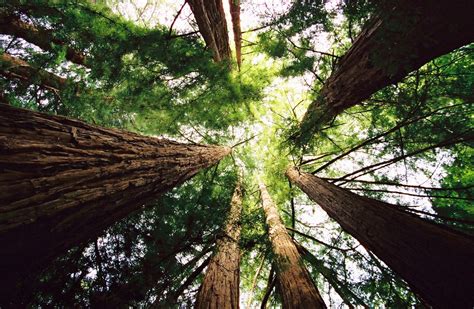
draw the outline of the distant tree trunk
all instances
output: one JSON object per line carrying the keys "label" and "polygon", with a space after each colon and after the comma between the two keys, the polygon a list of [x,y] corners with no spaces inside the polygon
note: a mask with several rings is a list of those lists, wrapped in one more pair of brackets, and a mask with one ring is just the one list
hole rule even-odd
{"label": "distant tree trunk", "polygon": [[242,32],[241,34],[240,13],[240,0],[229,0],[230,11],[231,15],[233,29],[235,49],[236,49],[236,58],[239,71],[240,69],[242,61],[241,52],[242,39],[241,41]]}
{"label": "distant tree trunk", "polygon": [[317,288],[312,280],[294,243],[287,231],[281,220],[277,209],[268,192],[264,183],[260,180],[259,187],[264,211],[268,228],[269,237],[275,257],[277,279],[280,285],[284,308],[326,308]]}
{"label": "distant tree trunk", "polygon": [[[46,51],[50,51],[53,48],[52,44],[64,46],[67,43],[54,37],[51,30],[43,29],[21,20],[18,16],[0,14],[0,33],[10,35],[21,38],[37,46]],[[85,55],[71,48],[66,46],[66,59],[74,63],[81,65],[86,65],[86,59]]]}
{"label": "distant tree trunk", "polygon": [[474,19],[472,15],[474,8],[474,1],[470,0],[400,0],[396,1],[385,1],[382,5],[383,11],[368,22],[351,47],[338,63],[337,68],[326,81],[317,99],[311,103],[302,121],[299,134],[296,138],[303,142],[345,109],[358,104],[363,100],[368,98],[375,92],[388,85],[398,82],[410,72],[417,69],[429,61],[473,41],[474,37]]}
{"label": "distant tree trunk", "polygon": [[353,236],[366,248],[374,253],[405,280],[416,293],[436,308],[471,308],[474,304],[474,285],[470,284],[474,281],[474,238],[440,225],[429,222],[404,211],[397,206],[360,196],[322,180],[312,174],[300,172],[293,167],[286,171],[286,176],[327,212],[329,216],[338,222],[344,230]]}
{"label": "distant tree trunk", "polygon": [[67,79],[58,76],[45,70],[38,68],[32,66],[26,62],[18,58],[12,56],[7,53],[3,53],[0,57],[0,74],[8,78],[16,78],[34,84],[38,84],[38,85],[51,90],[58,91],[65,89],[67,87],[68,83]]}
{"label": "distant tree trunk", "polygon": [[217,250],[215,254],[212,258],[207,269],[204,279],[197,297],[195,308],[201,309],[216,308],[214,309],[227,308],[239,308],[239,287],[240,253],[239,244],[241,228],[242,194],[240,184],[238,181],[232,198],[229,213],[227,218],[223,236],[217,240]]}
{"label": "distant tree trunk", "polygon": [[23,276],[40,268],[50,260],[68,249],[97,235],[107,227],[156,198],[161,194],[189,179],[202,169],[216,163],[232,151],[227,147],[183,144],[169,140],[143,136],[119,130],[102,128],[64,117],[52,116],[0,104],[0,274],[0,287],[3,293],[16,280],[22,280]]}
{"label": "distant tree trunk", "polygon": [[207,45],[213,53],[213,57],[216,62],[219,62],[225,60],[230,60],[231,56],[227,26],[224,9],[223,8],[222,0],[187,0],[190,6],[197,23],[199,30],[203,37]]}

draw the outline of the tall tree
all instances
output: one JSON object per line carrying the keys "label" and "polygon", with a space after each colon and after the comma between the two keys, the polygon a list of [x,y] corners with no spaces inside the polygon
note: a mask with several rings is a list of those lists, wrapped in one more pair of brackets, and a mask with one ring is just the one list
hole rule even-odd
{"label": "tall tree", "polygon": [[236,53],[236,58],[238,67],[240,71],[240,69],[242,61],[242,56],[241,52],[242,46],[242,35],[240,19],[240,11],[241,9],[240,4],[240,0],[229,0],[230,11],[231,15],[233,32],[234,36],[234,41]]}
{"label": "tall tree", "polygon": [[470,308],[474,303],[474,287],[466,282],[472,282],[474,278],[474,264],[472,260],[474,253],[474,238],[443,226],[432,223],[404,211],[397,206],[360,196],[322,180],[312,174],[301,172],[294,168],[289,168],[286,173],[287,177],[320,206],[349,233],[355,237],[364,247],[373,252],[383,261],[403,278],[424,300],[437,307],[443,307]]}
{"label": "tall tree", "polygon": [[95,236],[105,228],[134,211],[139,209],[162,193],[182,183],[196,174],[200,170],[216,163],[231,151],[226,147],[183,144],[169,140],[143,136],[128,132],[92,126],[76,120],[24,110],[1,104],[0,109],[0,235],[1,252],[0,256],[2,277],[0,281],[3,291],[12,286],[12,282],[37,269],[54,257],[74,246]]}
{"label": "tall tree", "polygon": [[202,0],[189,0],[188,3],[190,6],[196,20],[199,30],[205,41],[207,46],[211,49],[215,61],[217,62],[225,60],[230,60],[231,56],[227,26],[222,0],[210,0],[206,1]]}
{"label": "tall tree", "polygon": [[241,231],[242,193],[240,180],[236,186],[231,202],[229,212],[222,235],[217,241],[217,250],[210,262],[196,300],[196,308],[239,308],[240,256],[240,252],[239,243]]}
{"label": "tall tree", "polygon": [[302,257],[299,253],[297,248],[282,222],[275,204],[271,198],[263,181],[259,181],[259,186],[263,209],[265,213],[266,221],[268,228],[268,233],[275,259],[276,271],[276,275],[281,288],[283,307],[288,308],[326,308],[318,290],[303,263]]}
{"label": "tall tree", "polygon": [[380,11],[373,19],[368,22],[351,47],[337,63],[337,67],[326,81],[316,100],[311,103],[300,125],[299,131],[296,137],[298,141],[305,142],[323,125],[328,123],[338,114],[350,107],[358,104],[378,90],[388,85],[398,82],[410,72],[417,69],[429,61],[473,41],[474,37],[474,21],[470,13],[474,10],[474,2],[467,0],[443,1],[416,1],[400,0],[395,3],[387,1],[380,5]]}

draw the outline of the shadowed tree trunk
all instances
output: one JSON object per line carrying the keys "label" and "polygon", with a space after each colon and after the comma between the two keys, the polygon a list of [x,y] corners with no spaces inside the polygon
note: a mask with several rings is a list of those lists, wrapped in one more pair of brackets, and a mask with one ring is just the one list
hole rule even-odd
{"label": "shadowed tree trunk", "polygon": [[[50,30],[44,29],[23,21],[18,16],[12,15],[0,15],[0,33],[10,35],[24,39],[24,40],[37,46],[46,51],[50,51],[53,47],[52,44],[64,46],[67,44],[63,41],[55,38]],[[66,47],[66,59],[74,63],[81,65],[86,65],[86,59],[84,55],[70,47]]]}
{"label": "shadowed tree trunk", "polygon": [[269,237],[274,255],[276,269],[277,279],[281,287],[281,294],[284,308],[326,308],[317,288],[312,280],[294,243],[282,222],[277,209],[268,192],[264,183],[260,180],[259,187],[261,194],[262,203],[265,214]]}
{"label": "shadowed tree trunk", "polygon": [[296,138],[303,143],[322,127],[344,110],[359,103],[363,100],[368,98],[375,92],[388,85],[398,82],[410,72],[417,69],[429,61],[473,41],[474,37],[474,19],[472,15],[474,8],[474,2],[470,0],[433,0],[429,1],[415,0],[400,0],[396,1],[386,1],[382,4],[381,13],[368,22],[351,47],[338,63],[337,67],[325,83],[317,99],[311,103],[301,123],[299,134]]}
{"label": "shadowed tree trunk", "polygon": [[8,78],[16,78],[30,83],[37,84],[45,88],[55,91],[59,91],[64,89],[67,87],[68,83],[67,79],[58,76],[45,70],[38,68],[32,66],[26,62],[18,58],[12,56],[7,53],[3,53],[0,57],[0,74]]}
{"label": "shadowed tree trunk", "polygon": [[409,284],[411,288],[425,300],[435,307],[444,308],[471,308],[474,304],[474,285],[465,283],[474,282],[474,238],[440,225],[432,223],[404,211],[397,206],[360,196],[322,180],[315,176],[308,173],[300,172],[294,168],[289,168],[286,173],[287,177],[327,212],[329,216],[338,222],[344,230],[353,236],[366,248],[374,253]]}
{"label": "shadowed tree trunk", "polygon": [[35,272],[53,258],[63,253],[68,249],[97,235],[107,227],[153,200],[161,194],[189,179],[202,169],[214,164],[232,151],[227,147],[183,144],[169,140],[143,136],[119,130],[102,128],[64,117],[52,116],[0,104],[0,248],[0,287],[5,289],[30,272]]}
{"label": "shadowed tree trunk", "polygon": [[239,287],[240,253],[239,244],[241,229],[242,194],[239,180],[232,197],[229,213],[227,218],[223,236],[217,240],[217,251],[211,260],[208,267],[197,297],[195,308],[201,309],[216,308],[214,309],[227,308],[239,308]]}
{"label": "shadowed tree trunk", "polygon": [[227,26],[222,0],[187,0],[190,6],[197,23],[199,30],[203,37],[207,46],[212,50],[214,61],[219,62],[225,60],[230,60],[231,56]]}

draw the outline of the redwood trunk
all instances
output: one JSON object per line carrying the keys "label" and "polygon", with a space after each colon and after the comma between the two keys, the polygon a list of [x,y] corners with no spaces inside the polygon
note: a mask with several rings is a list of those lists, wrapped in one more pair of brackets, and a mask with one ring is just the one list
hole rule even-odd
{"label": "redwood trunk", "polygon": [[66,88],[68,84],[67,79],[58,76],[54,74],[39,68],[35,68],[26,62],[18,58],[12,56],[4,52],[0,57],[0,74],[8,78],[16,78],[30,83],[34,83],[51,90],[58,91],[62,90]]}
{"label": "redwood trunk", "polygon": [[[22,21],[18,16],[10,15],[0,15],[0,33],[6,34],[21,38],[28,42],[37,46],[46,51],[50,51],[52,48],[52,44],[60,45],[62,46],[66,45],[64,41],[55,38],[50,30],[39,28],[29,23]],[[66,47],[66,59],[72,62],[80,65],[84,65],[86,59],[84,55],[70,47]]]}
{"label": "redwood trunk", "polygon": [[263,182],[259,182],[259,187],[261,194],[262,203],[265,214],[269,237],[274,255],[278,282],[280,283],[283,303],[283,308],[326,308],[317,288],[312,280],[294,243],[282,222],[277,209],[268,192]]}
{"label": "redwood trunk", "polygon": [[241,36],[240,11],[240,0],[229,0],[230,11],[231,15],[234,38],[234,42],[236,51],[236,58],[238,67],[240,71],[240,69],[242,61],[241,52],[241,47],[242,43]]}
{"label": "redwood trunk", "polygon": [[344,110],[359,103],[363,100],[368,98],[375,92],[388,85],[398,82],[410,72],[417,69],[429,61],[464,45],[468,44],[474,40],[474,19],[472,15],[474,8],[474,1],[470,0],[399,0],[392,4],[388,1],[383,5],[384,11],[370,21],[356,39],[352,46],[339,62],[336,69],[325,83],[320,93],[319,98],[311,103],[301,123],[300,130],[302,142]]}
{"label": "redwood trunk", "polygon": [[216,163],[231,151],[226,147],[183,144],[169,140],[143,136],[119,130],[101,128],[63,117],[53,116],[0,104],[0,258],[1,288],[12,285],[11,281],[21,280],[24,275],[37,270],[44,264],[68,249],[97,235],[107,227],[153,200],[161,194],[191,178],[200,170]]}
{"label": "redwood trunk", "polygon": [[222,0],[187,0],[190,6],[197,23],[199,30],[205,41],[207,46],[212,50],[214,61],[219,62],[225,60],[229,60],[231,57],[231,52],[229,44],[229,40],[225,15],[223,7]]}
{"label": "redwood trunk", "polygon": [[202,309],[239,308],[239,285],[240,253],[239,244],[241,229],[242,196],[240,183],[238,183],[233,195],[229,212],[227,219],[223,237],[217,240],[217,252],[213,257],[208,267],[198,295],[195,308]]}
{"label": "redwood trunk", "polygon": [[425,300],[435,307],[444,308],[471,308],[474,304],[474,260],[474,238],[440,225],[429,222],[402,210],[397,206],[360,196],[322,180],[312,174],[300,172],[293,167],[286,171],[286,176],[327,212],[329,216],[338,222],[344,230],[353,236],[366,248],[374,253],[409,284],[413,290]]}

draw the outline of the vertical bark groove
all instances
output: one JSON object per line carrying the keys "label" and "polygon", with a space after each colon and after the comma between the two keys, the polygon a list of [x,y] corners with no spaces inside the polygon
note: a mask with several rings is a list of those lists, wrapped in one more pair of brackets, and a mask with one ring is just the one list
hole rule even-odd
{"label": "vertical bark groove", "polygon": [[306,268],[295,244],[291,238],[282,222],[277,209],[268,192],[264,183],[260,180],[259,187],[261,194],[262,203],[265,214],[269,237],[275,258],[275,262],[277,278],[280,285],[284,308],[326,308],[326,307],[319,293]]}
{"label": "vertical bark groove", "polygon": [[294,168],[289,168],[286,173],[287,177],[327,212],[329,216],[338,222],[344,230],[353,236],[366,248],[374,253],[405,280],[415,292],[432,305],[438,308],[471,308],[474,304],[474,286],[469,283],[474,282],[474,241],[472,237],[450,229],[427,221],[397,208],[397,206],[360,196],[322,180],[315,176],[308,173],[300,172]]}

